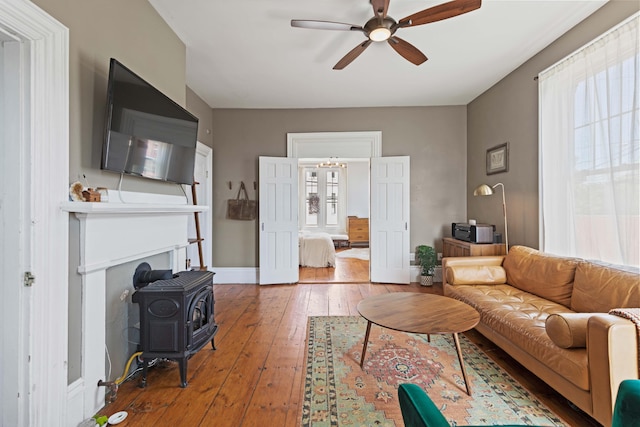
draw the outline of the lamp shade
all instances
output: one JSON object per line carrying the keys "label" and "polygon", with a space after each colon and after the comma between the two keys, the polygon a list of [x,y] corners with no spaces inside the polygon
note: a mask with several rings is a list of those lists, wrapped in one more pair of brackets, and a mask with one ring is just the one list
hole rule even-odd
{"label": "lamp shade", "polygon": [[473,193],[474,196],[484,196],[491,195],[494,193],[492,188],[485,184],[482,184],[476,188]]}

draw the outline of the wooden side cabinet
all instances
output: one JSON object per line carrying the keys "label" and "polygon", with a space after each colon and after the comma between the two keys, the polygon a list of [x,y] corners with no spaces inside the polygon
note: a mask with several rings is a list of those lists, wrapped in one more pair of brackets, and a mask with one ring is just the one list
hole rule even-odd
{"label": "wooden side cabinet", "polygon": [[463,241],[452,238],[445,237],[443,240],[443,257],[453,257],[476,256],[487,255],[485,256],[498,255],[506,255],[505,245],[504,243],[494,244],[495,243],[477,244]]}
{"label": "wooden side cabinet", "polygon": [[369,222],[368,218],[360,218],[353,216],[348,216],[348,226],[349,246],[354,243],[369,243]]}

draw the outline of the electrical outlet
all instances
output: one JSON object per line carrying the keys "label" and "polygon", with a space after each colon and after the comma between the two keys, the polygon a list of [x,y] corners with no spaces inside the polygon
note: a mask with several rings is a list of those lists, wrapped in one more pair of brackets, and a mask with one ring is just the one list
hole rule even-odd
{"label": "electrical outlet", "polygon": [[441,253],[437,253],[437,261],[441,261],[442,260],[443,254]]}
{"label": "electrical outlet", "polygon": [[127,289],[125,289],[120,296],[121,301],[125,301],[127,298],[129,294],[129,290]]}

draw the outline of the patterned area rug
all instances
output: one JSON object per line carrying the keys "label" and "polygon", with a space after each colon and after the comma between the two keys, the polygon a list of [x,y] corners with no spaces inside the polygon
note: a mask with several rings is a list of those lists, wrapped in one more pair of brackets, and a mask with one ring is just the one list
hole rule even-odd
{"label": "patterned area rug", "polygon": [[432,335],[430,344],[425,336],[398,332],[372,325],[369,342],[363,370],[359,365],[366,326],[366,321],[359,316],[316,316],[308,319],[308,348],[302,421],[301,426],[403,426],[402,418],[397,398],[397,388],[400,383],[415,383],[424,388],[452,425],[470,425],[513,424],[551,426],[567,426],[560,419],[460,333],[460,339],[467,373],[472,385],[472,398],[467,395],[451,335]]}

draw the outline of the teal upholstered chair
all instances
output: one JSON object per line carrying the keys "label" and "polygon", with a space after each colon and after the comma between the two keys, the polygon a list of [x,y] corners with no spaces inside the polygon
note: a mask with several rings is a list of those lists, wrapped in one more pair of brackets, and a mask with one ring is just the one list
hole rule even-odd
{"label": "teal upholstered chair", "polygon": [[[402,416],[406,427],[451,427],[446,419],[425,392],[418,386],[414,384],[400,384],[398,392]],[[620,385],[615,404],[612,422],[612,427],[640,427],[640,380],[624,380]]]}
{"label": "teal upholstered chair", "polygon": [[612,422],[612,427],[640,427],[640,380],[632,379],[622,381],[619,387],[614,408]]}

